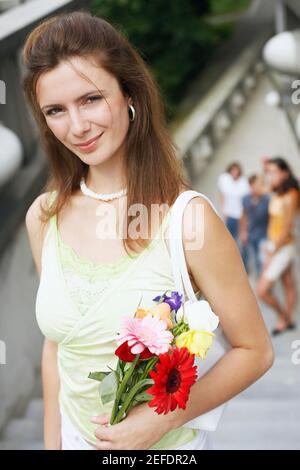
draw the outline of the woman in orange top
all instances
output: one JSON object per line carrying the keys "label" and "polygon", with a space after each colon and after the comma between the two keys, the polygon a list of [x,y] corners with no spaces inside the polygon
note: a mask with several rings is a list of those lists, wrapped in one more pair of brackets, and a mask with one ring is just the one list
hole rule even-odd
{"label": "woman in orange top", "polygon": [[[285,160],[279,157],[268,160],[268,174],[273,194],[269,203],[269,211],[268,242],[266,246],[266,253],[264,267],[258,283],[257,290],[258,296],[265,302],[274,308],[278,314],[278,321],[276,326],[271,333],[275,335],[287,330],[295,328],[292,318],[293,311],[297,300],[297,293],[293,273],[293,263],[296,254],[295,247],[295,242],[293,233],[294,221],[300,205],[299,188],[299,184]],[[282,281],[285,294],[286,303],[285,308],[281,305],[276,297],[271,291],[274,284],[278,280]]]}

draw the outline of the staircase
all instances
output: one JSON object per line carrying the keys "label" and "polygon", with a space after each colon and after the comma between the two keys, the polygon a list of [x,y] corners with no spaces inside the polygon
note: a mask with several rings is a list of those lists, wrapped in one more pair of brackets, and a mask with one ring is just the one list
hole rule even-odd
{"label": "staircase", "polygon": [[44,446],[43,439],[43,407],[42,390],[40,374],[37,374],[35,389],[31,400],[28,404],[24,413],[20,416],[16,416],[11,419],[0,435],[0,450],[43,450]]}

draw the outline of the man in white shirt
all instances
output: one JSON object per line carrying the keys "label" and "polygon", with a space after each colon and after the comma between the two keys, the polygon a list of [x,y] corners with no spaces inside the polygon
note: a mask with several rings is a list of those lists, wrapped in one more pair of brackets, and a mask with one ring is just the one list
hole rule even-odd
{"label": "man in white shirt", "polygon": [[243,212],[243,208],[242,201],[244,196],[250,193],[250,187],[247,179],[242,174],[242,170],[240,164],[236,162],[230,164],[225,172],[218,177],[218,188],[221,200],[221,208],[224,220],[228,229],[239,246],[245,266],[247,266],[247,246],[240,243],[239,238],[239,222]]}

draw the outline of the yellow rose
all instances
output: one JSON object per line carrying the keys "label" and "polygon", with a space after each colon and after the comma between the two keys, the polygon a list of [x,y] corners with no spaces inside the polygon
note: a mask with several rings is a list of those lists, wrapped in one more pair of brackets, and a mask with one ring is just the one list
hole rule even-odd
{"label": "yellow rose", "polygon": [[203,359],[204,359],[208,350],[212,344],[214,333],[206,331],[190,330],[181,334],[175,339],[176,346],[180,348],[185,347],[189,350],[190,353]]}

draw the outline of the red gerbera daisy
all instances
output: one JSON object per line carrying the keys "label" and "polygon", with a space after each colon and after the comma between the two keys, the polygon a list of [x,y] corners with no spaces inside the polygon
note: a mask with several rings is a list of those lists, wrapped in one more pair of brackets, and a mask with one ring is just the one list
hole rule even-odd
{"label": "red gerbera daisy", "polygon": [[174,410],[177,406],[185,410],[191,386],[197,381],[197,368],[194,364],[194,355],[189,353],[187,348],[181,348],[173,347],[171,354],[167,352],[159,355],[159,361],[156,365],[156,371],[153,370],[149,372],[150,377],[154,380],[154,385],[147,390],[146,392],[156,397],[147,404],[151,407],[155,407],[158,414],[167,413]]}

